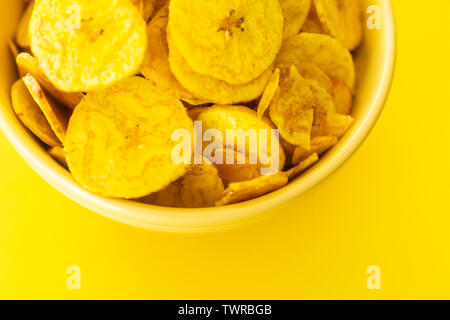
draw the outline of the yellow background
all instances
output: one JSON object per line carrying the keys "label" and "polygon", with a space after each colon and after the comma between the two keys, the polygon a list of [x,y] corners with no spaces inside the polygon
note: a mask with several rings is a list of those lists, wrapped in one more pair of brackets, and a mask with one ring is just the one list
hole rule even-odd
{"label": "yellow background", "polygon": [[[450,298],[450,125],[450,55],[448,15],[450,4],[449,0],[431,0],[425,5],[412,1],[394,0],[398,37],[398,56],[396,74],[390,97],[380,121],[364,145],[348,163],[315,191],[275,209],[276,214],[261,223],[225,232],[195,235],[161,233],[138,229],[109,220],[82,208],[54,190],[27,166],[1,134],[0,141],[0,298],[154,298],[193,299],[235,298],[275,299],[284,298]],[[66,286],[66,268],[70,265],[79,265],[81,269],[81,290],[68,290]],[[381,269],[381,290],[368,290],[366,284],[368,265],[378,265]]]}

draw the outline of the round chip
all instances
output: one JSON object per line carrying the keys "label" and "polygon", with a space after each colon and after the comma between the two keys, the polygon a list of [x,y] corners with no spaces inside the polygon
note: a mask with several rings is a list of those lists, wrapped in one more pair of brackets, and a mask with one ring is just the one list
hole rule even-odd
{"label": "round chip", "polygon": [[261,76],[247,84],[241,85],[233,85],[221,80],[218,80],[212,77],[199,74],[193,71],[188,65],[180,53],[173,44],[170,35],[168,39],[169,47],[169,58],[171,70],[183,87],[203,100],[218,104],[235,104],[247,102],[257,99],[261,96],[272,75],[273,68],[270,66]]}
{"label": "round chip", "polygon": [[178,142],[172,141],[172,135],[177,130],[187,130],[193,137],[193,124],[180,101],[162,93],[147,80],[140,77],[132,77],[106,89],[88,93],[84,100],[77,106],[70,121],[65,142],[65,149],[70,170],[78,182],[86,189],[104,196],[127,198],[138,198],[161,190],[186,172],[187,164],[177,164],[172,157],[172,153]]}
{"label": "round chip", "polygon": [[212,77],[236,85],[248,83],[257,78],[271,65],[280,49],[283,37],[284,19],[279,0],[217,0],[213,1],[197,0],[170,0],[169,31],[176,47],[194,72]]}
{"label": "round chip", "polygon": [[153,84],[161,90],[192,105],[198,105],[203,104],[206,102],[199,99],[182,87],[170,69],[169,60],[169,51],[167,41],[167,36],[166,32],[168,20],[168,6],[165,6],[156,14],[150,22],[147,27],[148,45],[146,54],[142,65],[140,71],[145,77],[153,82]]}
{"label": "round chip", "polygon": [[353,95],[351,90],[343,83],[339,81],[333,81],[333,93],[335,104],[336,112],[340,113],[341,114],[349,114],[351,111],[353,103]]}
{"label": "round chip", "polygon": [[143,60],[147,41],[145,23],[138,11],[129,0],[48,0],[36,2],[30,24],[31,48],[48,78],[62,91],[83,92],[104,87],[136,73]]}
{"label": "round chip", "polygon": [[[196,121],[201,121],[203,130],[205,132],[210,129],[217,130],[222,134],[223,140],[223,149],[228,148],[239,152],[245,155],[246,159],[250,159],[249,162],[258,164],[269,171],[275,173],[283,169],[285,162],[285,156],[284,151],[279,142],[279,137],[275,130],[276,128],[268,119],[264,117],[260,119],[255,111],[243,106],[215,106],[206,109],[196,117]],[[272,150],[278,151],[278,158],[272,157]],[[253,161],[252,156],[256,156],[256,161]],[[272,149],[272,145],[278,149],[276,150]]]}
{"label": "round chip", "polygon": [[348,50],[339,42],[335,39],[327,35],[308,33],[301,33],[301,34],[291,37],[284,42],[277,60],[277,65],[294,65],[299,62],[307,62],[314,65],[323,71],[332,79],[342,81],[352,90],[355,84],[355,71],[352,56]]}
{"label": "round chip", "polygon": [[199,165],[192,165],[188,171],[183,177],[172,183],[164,189],[141,199],[142,202],[155,205],[170,207],[199,208],[214,206],[215,202],[221,198],[224,190],[224,186],[222,181],[215,166],[207,163]]}
{"label": "round chip", "polygon": [[311,0],[279,0],[283,11],[284,19],[284,39],[299,33],[308,16],[310,9],[311,4]]}

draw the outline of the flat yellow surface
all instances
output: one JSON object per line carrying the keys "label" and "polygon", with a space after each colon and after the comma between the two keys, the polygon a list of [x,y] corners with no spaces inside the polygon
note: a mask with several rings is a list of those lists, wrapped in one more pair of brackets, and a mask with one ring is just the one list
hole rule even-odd
{"label": "flat yellow surface", "polygon": [[[1,134],[0,141],[0,298],[248,298],[450,298],[450,150],[450,106],[448,20],[450,2],[446,0],[433,0],[425,6],[406,1],[394,0],[398,32],[398,55],[396,75],[391,94],[382,117],[367,141],[346,165],[317,189],[274,210],[274,215],[264,222],[221,233],[192,235],[162,233],[142,230],[111,221],[82,208],[54,190],[27,166]],[[81,272],[81,290],[69,290],[66,285],[68,265],[79,265]],[[381,290],[368,290],[366,268],[375,264],[381,269]]]}

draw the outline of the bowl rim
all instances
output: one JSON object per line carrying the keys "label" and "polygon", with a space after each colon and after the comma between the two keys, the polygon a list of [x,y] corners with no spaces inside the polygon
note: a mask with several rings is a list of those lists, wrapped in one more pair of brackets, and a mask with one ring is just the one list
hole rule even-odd
{"label": "bowl rim", "polygon": [[20,130],[9,122],[4,110],[0,107],[0,127],[9,141],[29,165],[46,181],[57,190],[82,206],[101,215],[116,221],[137,227],[159,231],[180,232],[209,232],[231,228],[247,223],[251,220],[262,219],[268,210],[303,194],[319,185],[333,173],[339,169],[358,149],[368,136],[375,125],[383,109],[388,96],[393,79],[396,59],[396,34],[394,14],[391,1],[385,0],[382,6],[382,12],[385,16],[386,26],[385,36],[386,46],[383,58],[383,72],[377,89],[376,96],[372,101],[368,112],[364,114],[363,118],[358,127],[354,128],[352,135],[341,144],[333,155],[333,160],[318,164],[319,168],[304,175],[301,181],[294,182],[283,188],[264,196],[238,204],[223,207],[199,209],[168,208],[138,203],[125,200],[103,198],[85,190],[77,184],[70,174],[45,153],[39,145],[28,137],[25,129]]}

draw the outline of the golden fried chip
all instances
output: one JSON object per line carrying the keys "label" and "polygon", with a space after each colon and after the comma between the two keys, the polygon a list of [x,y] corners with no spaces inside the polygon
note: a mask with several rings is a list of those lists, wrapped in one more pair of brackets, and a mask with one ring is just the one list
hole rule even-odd
{"label": "golden fried chip", "polygon": [[318,162],[319,158],[317,153],[314,153],[298,165],[291,169],[286,172],[288,177],[289,181],[296,178],[297,177],[313,165]]}
{"label": "golden fried chip", "polygon": [[317,81],[325,90],[332,95],[334,94],[333,82],[322,70],[315,66],[309,63],[305,62],[296,62],[295,66],[300,74],[304,79],[313,80]]}
{"label": "golden fried chip", "polygon": [[168,31],[173,39],[174,45],[182,55],[189,67],[196,73],[209,76],[236,85],[246,84],[256,79],[271,66],[280,49],[283,37],[284,20],[282,10],[278,0],[217,0],[213,1],[197,0],[171,0]]}
{"label": "golden fried chip", "polygon": [[169,51],[167,41],[167,36],[166,31],[168,19],[168,6],[165,6],[158,12],[150,22],[147,27],[148,44],[146,54],[142,65],[140,71],[147,79],[151,80],[153,84],[161,90],[175,97],[188,102],[192,105],[198,105],[203,104],[206,102],[199,99],[182,87],[170,69],[169,60]]}
{"label": "golden fried chip", "polygon": [[350,50],[354,50],[361,44],[363,36],[363,27],[362,20],[361,4],[360,0],[339,0],[338,2],[343,21],[345,32],[345,43],[346,47]]}
{"label": "golden fried chip", "polygon": [[70,116],[70,114],[67,109],[64,108],[52,99],[51,97],[47,97],[37,80],[30,74],[26,74],[22,79],[29,92],[45,116],[47,120],[55,134],[62,143],[64,143],[64,141]]}
{"label": "golden fried chip", "polygon": [[30,46],[30,38],[29,29],[30,21],[34,6],[34,0],[27,5],[25,10],[20,20],[18,27],[16,31],[15,40],[18,45],[23,48],[29,48]]}
{"label": "golden fried chip", "polygon": [[154,0],[130,0],[132,4],[136,7],[141,14],[145,21],[148,21],[152,15],[154,10]]}
{"label": "golden fried chip", "polygon": [[353,103],[353,98],[352,91],[343,83],[337,80],[333,81],[333,92],[335,104],[336,111],[341,114],[349,114],[351,111]]}
{"label": "golden fried chip", "polygon": [[245,85],[233,85],[223,81],[207,76],[196,73],[189,67],[178,50],[174,47],[169,34],[169,59],[171,70],[182,86],[203,100],[218,104],[235,104],[252,101],[260,97],[271,77],[273,68],[269,67],[260,77]]}
{"label": "golden fried chip", "polygon": [[305,148],[309,149],[311,132],[314,118],[314,110],[315,100],[307,81],[303,79],[294,66],[286,71],[286,75],[281,77],[280,84],[278,89],[271,103],[269,112],[271,120],[275,123],[280,131],[280,135],[288,142],[295,145],[299,145]]}
{"label": "golden fried chip", "polygon": [[326,32],[323,29],[322,25],[317,16],[317,13],[314,5],[311,5],[310,11],[308,16],[301,30],[301,32],[310,33],[315,33],[322,34]]}
{"label": "golden fried chip", "polygon": [[[251,164],[249,160],[249,156],[231,149],[223,149],[216,152],[223,152],[223,158],[224,160],[222,164],[215,164],[219,172],[219,174],[225,186],[228,186],[230,183],[251,180],[261,175],[261,166],[258,164]],[[227,157],[230,159],[234,159],[233,163],[229,163],[226,161]],[[239,163],[239,159],[240,155],[245,162],[246,163]]]}
{"label": "golden fried chip", "polygon": [[164,189],[141,199],[142,202],[155,205],[171,207],[198,208],[209,207],[214,206],[215,202],[221,198],[224,191],[224,186],[216,168],[207,162],[200,165],[192,165],[188,171],[183,177],[172,183]]}
{"label": "golden fried chip", "polygon": [[279,0],[283,11],[284,19],[284,39],[299,33],[308,16],[310,9],[311,4],[311,0]]}
{"label": "golden fried chip", "polygon": [[338,140],[337,137],[325,137],[319,136],[311,139],[311,146],[309,151],[299,146],[295,148],[292,158],[291,165],[297,165],[315,153],[317,153],[319,156],[337,144]]}
{"label": "golden fried chip", "polygon": [[43,142],[50,146],[61,146],[61,143],[53,131],[44,115],[30,94],[22,79],[20,79],[13,84],[11,91],[12,103],[14,111],[25,127],[26,127]]}
{"label": "golden fried chip", "polygon": [[[256,163],[267,169],[272,173],[278,172],[284,167],[285,159],[284,151],[279,142],[278,135],[273,124],[265,118],[260,119],[255,111],[243,106],[219,106],[221,105],[208,108],[197,116],[197,121],[201,121],[203,130],[205,132],[210,129],[219,131],[223,138],[223,148],[229,148],[244,154],[250,159],[251,163]],[[250,157],[252,155],[256,157],[256,161]],[[274,155],[278,151],[278,158]],[[275,152],[272,160],[272,151]],[[271,148],[274,144],[274,149]]]}
{"label": "golden fried chip", "polygon": [[77,104],[78,105],[84,96],[81,92],[66,92],[58,90],[53,84],[47,77],[39,65],[39,61],[34,57],[27,53],[23,52],[16,56],[16,62],[19,70],[19,74],[23,76],[28,73],[32,75],[39,83],[49,95],[50,95],[56,100],[65,106],[73,110]]}
{"label": "golden fried chip", "polygon": [[280,172],[274,175],[267,175],[258,177],[252,180],[241,182],[231,183],[225,191],[224,191],[222,199],[216,202],[216,206],[220,206],[232,204],[253,199],[279,189],[286,185],[288,182],[288,178],[287,174],[283,172]]}
{"label": "golden fried chip", "polygon": [[65,167],[68,168],[68,166],[66,158],[66,154],[63,148],[62,148],[58,146],[54,147],[51,147],[48,151],[49,155],[51,156],[61,164]]}
{"label": "golden fried chip", "polygon": [[355,71],[352,57],[349,51],[340,43],[335,39],[327,35],[307,33],[301,33],[301,34],[288,38],[284,43],[277,60],[277,65],[295,65],[298,61],[311,63],[323,71],[332,79],[344,82],[350,89],[354,89],[355,79]]}
{"label": "golden fried chip", "polygon": [[193,124],[180,101],[163,93],[153,86],[150,81],[140,77],[131,77],[106,89],[90,92],[76,108],[70,120],[65,143],[69,168],[76,180],[86,189],[104,196],[127,198],[138,198],[161,190],[185,174],[187,166],[171,156],[180,141],[172,141],[173,134],[180,130],[189,133],[193,138]]}
{"label": "golden fried chip", "polygon": [[138,11],[128,0],[48,0],[36,2],[30,24],[31,48],[48,78],[60,91],[83,92],[104,87],[136,73],[142,62],[145,53],[147,40],[145,23]]}
{"label": "golden fried chip", "polygon": [[279,85],[280,75],[280,69],[276,68],[268,84],[265,89],[263,94],[258,105],[257,110],[259,118],[262,118],[269,107],[275,94],[277,90]]}
{"label": "golden fried chip", "polygon": [[321,23],[325,33],[335,38],[345,45],[345,29],[343,21],[338,5],[338,0],[313,0],[318,19]]}

